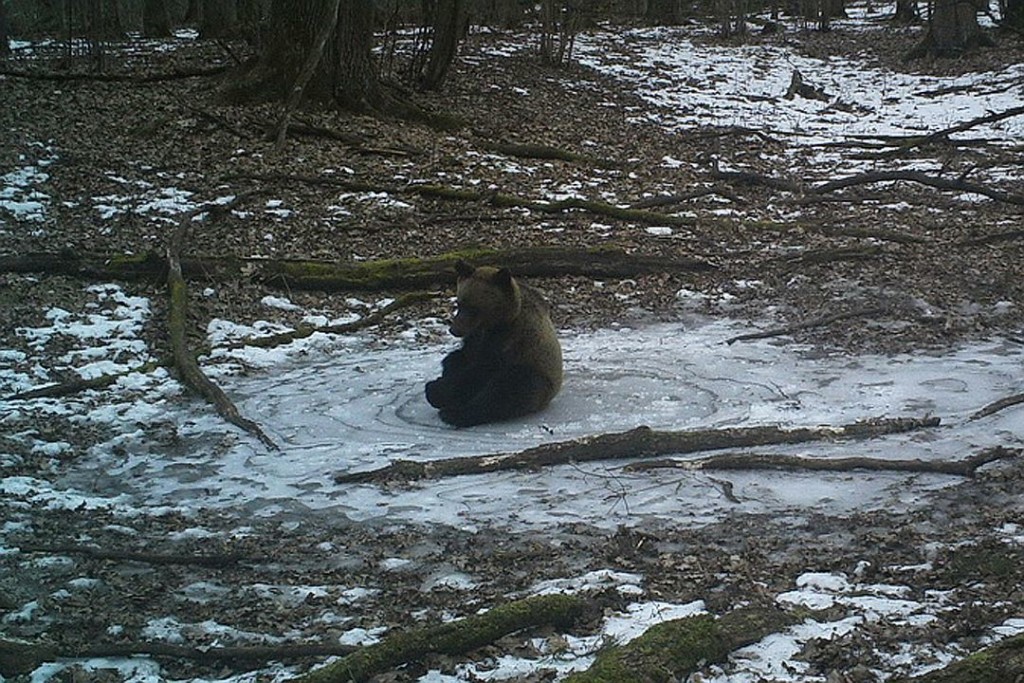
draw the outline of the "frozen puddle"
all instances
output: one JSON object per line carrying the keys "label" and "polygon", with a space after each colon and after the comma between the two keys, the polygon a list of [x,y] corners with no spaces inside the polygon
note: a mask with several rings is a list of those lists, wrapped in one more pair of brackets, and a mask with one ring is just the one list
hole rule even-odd
{"label": "frozen puddle", "polygon": [[[616,524],[703,524],[736,512],[827,510],[835,514],[880,507],[895,509],[920,505],[926,492],[959,480],[953,477],[888,473],[692,472],[677,470],[625,473],[618,461],[561,466],[534,472],[511,472],[390,486],[334,484],[334,473],[378,468],[397,458],[418,460],[513,451],[543,443],[646,425],[661,429],[767,425],[802,426],[839,425],[866,418],[934,415],[942,418],[942,427],[867,441],[757,449],[827,457],[859,455],[884,458],[961,459],[989,445],[1019,445],[1024,435],[1024,415],[1020,406],[971,423],[966,417],[992,400],[1022,391],[1021,346],[1000,340],[980,343],[943,355],[813,357],[798,345],[777,339],[726,345],[723,340],[751,329],[728,321],[695,325],[670,324],[565,335],[566,379],[563,391],[547,411],[531,419],[460,430],[445,427],[422,397],[422,384],[436,373],[448,347],[399,342],[382,347],[368,336],[343,338],[330,351],[312,349],[299,360],[281,361],[255,373],[218,379],[245,415],[258,422],[283,449],[276,453],[221,422],[205,405],[173,396],[89,413],[124,422],[116,449],[105,444],[67,470],[56,485],[134,506],[237,507],[257,515],[331,508],[355,520],[416,521],[475,528],[486,525],[540,526],[576,522],[615,528]],[[154,438],[169,420],[176,425],[178,438]],[[721,480],[729,480],[738,503],[726,498]]]}

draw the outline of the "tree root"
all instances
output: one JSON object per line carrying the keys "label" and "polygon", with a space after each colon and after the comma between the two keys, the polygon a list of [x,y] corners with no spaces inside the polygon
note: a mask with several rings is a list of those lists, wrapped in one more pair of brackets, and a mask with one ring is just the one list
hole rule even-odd
{"label": "tree root", "polygon": [[547,444],[512,453],[450,458],[424,462],[397,460],[387,466],[375,470],[335,475],[336,483],[382,482],[392,480],[411,480],[512,470],[531,470],[541,467],[598,460],[631,459],[733,448],[824,441],[862,439],[938,426],[941,420],[934,418],[900,418],[868,420],[836,427],[814,427],[786,429],[774,426],[676,431],[656,431],[647,427]]}
{"label": "tree root", "polygon": [[941,474],[971,478],[981,466],[1000,460],[1019,457],[1023,450],[991,447],[960,461],[893,460],[865,457],[821,458],[779,454],[738,453],[716,455],[693,460],[665,459],[628,464],[624,469],[632,472],[666,468],[707,471],[712,470],[790,470],[846,472],[859,469],[863,470]]}
{"label": "tree root", "polygon": [[585,612],[586,602],[582,597],[565,595],[541,595],[500,605],[482,614],[476,614],[457,621],[430,626],[395,634],[380,643],[362,648],[343,658],[291,680],[295,683],[362,683],[376,675],[433,653],[446,654],[461,654],[489,644],[504,636],[527,628],[550,625],[559,628],[569,628]]}

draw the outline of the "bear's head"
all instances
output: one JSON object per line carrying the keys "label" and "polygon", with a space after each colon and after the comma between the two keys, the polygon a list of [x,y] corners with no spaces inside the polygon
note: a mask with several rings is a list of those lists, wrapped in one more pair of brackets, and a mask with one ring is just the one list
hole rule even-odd
{"label": "bear's head", "polygon": [[467,337],[476,333],[511,324],[520,313],[522,306],[522,294],[520,288],[508,269],[487,266],[476,268],[460,259],[456,264],[457,284],[457,309],[456,314],[450,325],[450,332],[457,337]]}

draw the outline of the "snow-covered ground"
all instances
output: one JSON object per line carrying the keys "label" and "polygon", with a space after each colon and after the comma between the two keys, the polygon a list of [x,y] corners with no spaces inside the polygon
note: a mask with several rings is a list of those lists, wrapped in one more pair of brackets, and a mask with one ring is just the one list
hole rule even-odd
{"label": "snow-covered ground", "polygon": [[[716,476],[674,469],[632,474],[609,462],[425,482],[398,489],[334,484],[333,474],[371,469],[398,458],[417,460],[512,451],[547,442],[645,425],[665,429],[768,425],[801,426],[840,425],[871,417],[939,416],[941,427],[863,442],[758,449],[826,458],[855,454],[881,458],[953,460],[995,445],[1021,445],[1024,425],[1019,408],[972,422],[968,416],[992,400],[1024,390],[1021,346],[1002,339],[980,341],[941,353],[889,357],[821,355],[780,339],[725,344],[749,325],[682,315],[679,322],[630,326],[593,332],[564,331],[566,386],[548,411],[529,419],[462,430],[447,428],[423,399],[421,386],[437,372],[447,344],[439,321],[421,321],[403,338],[382,340],[371,330],[345,338],[319,335],[274,351],[222,350],[225,339],[275,329],[270,323],[243,330],[230,321],[213,321],[208,333],[215,352],[201,362],[240,407],[282,447],[278,453],[228,426],[163,370],[126,376],[110,387],[60,399],[4,400],[12,393],[44,385],[72,372],[84,378],[130,369],[153,359],[141,335],[151,303],[111,283],[88,286],[84,309],[49,309],[44,326],[17,330],[31,352],[0,348],[0,427],[62,419],[107,436],[68,466],[62,457],[75,446],[28,428],[8,436],[51,464],[45,476],[3,478],[0,491],[7,500],[44,507],[103,508],[128,516],[232,508],[260,516],[325,509],[358,520],[416,522],[465,528],[544,529],[571,522],[607,528],[704,525],[738,512],[775,512],[798,517],[826,505],[836,515],[881,508],[898,511],[928,505],[929,493],[954,481],[951,477],[859,472],[855,474],[729,473],[732,501]],[[891,73],[858,62],[856,56],[815,61],[778,46],[716,47],[691,42],[682,30],[639,29],[625,33],[581,35],[576,47],[582,62],[621,79],[653,105],[649,115],[670,128],[735,124],[787,135],[808,148],[865,134],[920,134],[1019,104],[1020,64],[1002,72],[944,78]],[[951,607],[938,592],[925,601],[904,599],[905,587],[810,571],[776,599],[781,605],[845,606],[847,617],[826,624],[809,620],[737,653],[714,683],[824,680],[804,673],[791,657],[809,639],[834,637],[878,618],[925,621]],[[703,604],[669,605],[645,599],[641,576],[609,572],[534,587],[534,593],[611,585],[636,600],[627,612],[608,619],[602,636],[575,642],[541,662],[505,657],[485,672],[468,666],[456,676],[429,673],[422,681],[507,680],[542,665],[564,672],[585,667],[604,638],[627,640],[655,622],[701,611]],[[56,156],[42,140],[31,157],[0,177],[0,231],[43,229],[51,201],[40,186]],[[102,221],[127,211],[167,216],[195,208],[189,195],[172,185],[140,187],[146,202],[113,195],[93,199]],[[833,102],[783,99],[794,69],[835,96]],[[799,157],[821,173],[854,172],[865,167],[817,149]],[[1024,120],[1016,118],[971,131],[1002,144],[1024,138]],[[94,661],[89,667],[116,666],[141,681],[161,678],[159,667],[149,660]],[[893,661],[943,663],[956,654],[951,650],[891,653]],[[993,639],[1024,630],[1019,618],[992,630]],[[0,526],[0,553],[14,552],[6,540],[17,528]],[[309,311],[310,320],[338,319],[350,312]],[[32,680],[48,681],[63,665],[39,668]],[[4,619],[34,619],[30,603]],[[1006,540],[1020,544],[1020,529],[1009,525]],[[294,305],[282,298],[264,302],[270,309]],[[22,457],[0,451],[0,464]],[[970,90],[934,93],[974,83]],[[154,639],[167,635],[153,624]]]}

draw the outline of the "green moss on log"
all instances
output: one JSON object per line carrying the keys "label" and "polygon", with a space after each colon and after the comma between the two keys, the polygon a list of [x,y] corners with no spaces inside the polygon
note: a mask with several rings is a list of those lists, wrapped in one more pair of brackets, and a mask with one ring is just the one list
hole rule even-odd
{"label": "green moss on log", "polygon": [[546,595],[533,597],[498,606],[485,613],[471,616],[455,622],[430,626],[392,635],[381,643],[363,648],[341,659],[314,670],[295,680],[295,683],[361,683],[378,674],[417,660],[430,653],[458,654],[470,651],[491,643],[504,636],[529,627],[551,625],[557,628],[569,628],[583,612],[586,603],[581,597],[562,595]]}
{"label": "green moss on log", "polygon": [[625,645],[609,647],[601,651],[589,670],[573,674],[565,683],[658,683],[683,680],[706,664],[724,661],[733,650],[755,642],[791,623],[794,618],[776,609],[742,608],[716,618],[711,615],[698,615],[661,623],[652,627],[642,635]]}

